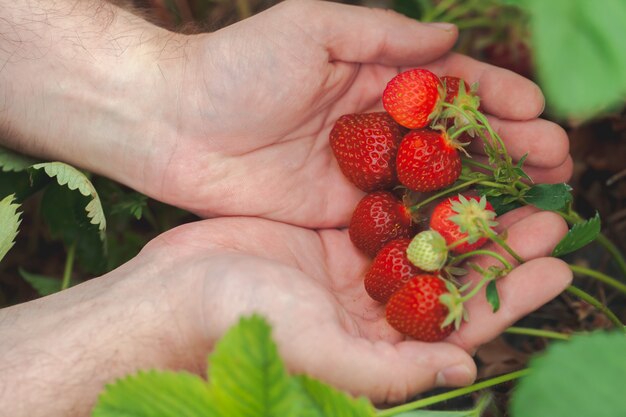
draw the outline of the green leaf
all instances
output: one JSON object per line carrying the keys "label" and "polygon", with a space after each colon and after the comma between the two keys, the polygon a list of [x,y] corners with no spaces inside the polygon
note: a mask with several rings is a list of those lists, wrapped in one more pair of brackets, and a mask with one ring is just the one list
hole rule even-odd
{"label": "green leaf", "polygon": [[14,195],[9,195],[0,201],[0,260],[2,260],[6,254],[12,247],[15,243],[15,239],[18,233],[18,229],[21,222],[20,215],[17,211],[19,207],[19,204],[14,203]]}
{"label": "green leaf", "polygon": [[443,411],[421,410],[416,410],[397,414],[393,417],[477,417],[482,416],[484,411],[492,401],[491,395],[484,395],[479,398],[475,408],[469,410],[455,411]]}
{"label": "green leaf", "polygon": [[559,257],[578,250],[595,240],[601,232],[601,221],[598,211],[593,218],[583,222],[575,224],[568,232],[564,238],[558,243],[552,253],[552,257]]}
{"label": "green leaf", "polygon": [[1,146],[0,147],[0,170],[3,172],[16,172],[25,171],[29,167],[37,163],[38,161],[24,155],[15,152]]}
{"label": "green leaf", "polygon": [[575,336],[568,342],[556,342],[549,347],[544,355],[534,357],[530,362],[531,373],[519,382],[518,387],[513,392],[511,411],[513,417],[569,417],[578,416],[611,417],[624,415],[626,408],[626,399],[624,383],[626,379],[626,338],[623,333],[597,333]]}
{"label": "green leaf", "polygon": [[563,182],[559,184],[536,184],[526,191],[523,199],[529,204],[531,204],[543,210],[557,211],[563,208],[572,200],[571,187]]}
{"label": "green leaf", "polygon": [[498,311],[500,307],[500,301],[498,292],[496,284],[496,281],[490,281],[486,288],[486,297],[489,303],[492,306],[492,310],[494,313]]}
{"label": "green leaf", "polygon": [[540,84],[545,92],[548,105],[558,116],[582,119],[589,118],[611,107],[623,104],[626,91],[626,51],[623,43],[626,38],[626,3],[622,0],[605,0],[600,3],[586,0],[526,0],[524,6],[530,13],[530,29],[532,36],[531,41]]}
{"label": "green leaf", "polygon": [[[50,178],[55,178],[59,185],[66,186],[71,190],[78,190],[84,196],[89,198],[88,202],[84,208],[91,223],[98,226],[98,228],[102,233],[106,228],[106,220],[98,194],[92,183],[82,172],[71,166],[61,162],[48,162],[38,164],[31,166],[35,170],[43,170]],[[104,238],[104,232],[101,237]]]}
{"label": "green leaf", "polygon": [[29,283],[37,292],[41,296],[46,296],[57,292],[61,290],[61,280],[57,278],[47,276],[31,273],[21,268],[18,269],[18,270],[23,279]]}
{"label": "green leaf", "polygon": [[78,192],[71,190],[67,187],[53,184],[44,191],[41,203],[41,213],[53,237],[62,240],[67,247],[75,244],[77,260],[88,273],[96,274],[104,272],[106,264],[106,240],[102,241],[102,234],[97,225],[92,224],[86,216],[85,207],[90,198],[85,196]]}
{"label": "green leaf", "polygon": [[132,193],[127,193],[121,196],[120,200],[114,204],[113,203],[111,214],[128,213],[133,216],[136,220],[140,220],[143,214],[143,212],[147,207],[147,203],[148,197],[142,194],[135,192],[130,192]]}
{"label": "green leaf", "polygon": [[[482,189],[479,189],[479,193],[482,195],[486,195],[488,201],[492,206],[497,216],[499,216],[510,211],[519,207],[522,205],[517,198],[509,195],[494,195],[484,194]],[[512,197],[513,201],[510,201]]]}
{"label": "green leaf", "polygon": [[478,417],[474,410],[460,411],[443,411],[421,410],[416,410],[407,412],[395,415],[394,417]]}
{"label": "green leaf", "polygon": [[91,417],[206,417],[219,416],[211,397],[209,385],[199,377],[191,374],[181,372],[177,373],[161,371],[147,371],[123,378],[107,386],[100,396]]}
{"label": "green leaf", "polygon": [[324,417],[328,416],[339,417],[375,417],[375,411],[370,402],[364,398],[355,399],[346,394],[316,380],[305,376],[300,376],[295,378],[302,388],[307,401],[303,403],[303,409],[299,415],[303,417]]}
{"label": "green leaf", "polygon": [[270,326],[260,317],[255,315],[249,318],[242,318],[239,324],[229,330],[218,343],[210,358],[209,378],[212,383],[215,405],[223,416],[252,417],[262,416],[271,417],[299,417],[298,408],[294,406],[299,396],[293,380],[289,377],[278,354],[276,346],[272,340]]}

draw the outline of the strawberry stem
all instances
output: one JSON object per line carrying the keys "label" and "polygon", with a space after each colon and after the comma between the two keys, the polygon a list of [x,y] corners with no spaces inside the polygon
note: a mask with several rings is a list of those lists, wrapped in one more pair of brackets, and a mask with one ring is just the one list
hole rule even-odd
{"label": "strawberry stem", "polygon": [[619,329],[626,333],[626,328],[624,325],[614,313],[600,301],[591,295],[580,289],[572,285],[571,285],[565,290],[570,293],[591,305],[599,310]]}
{"label": "strawberry stem", "polygon": [[530,336],[537,337],[541,337],[550,339],[563,340],[570,340],[570,335],[562,333],[557,332],[538,329],[511,326],[504,331],[505,333]]}
{"label": "strawberry stem", "polygon": [[512,264],[505,259],[502,255],[496,252],[488,250],[482,249],[478,249],[476,250],[458,255],[450,260],[449,265],[455,265],[461,262],[466,259],[476,255],[485,255],[490,256],[496,259],[501,262],[507,271],[511,271],[513,268]]}
{"label": "strawberry stem", "polygon": [[626,296],[626,285],[614,278],[608,275],[598,271],[588,268],[576,265],[568,264],[569,268],[575,273],[577,274],[594,278],[603,283],[614,288]]}
{"label": "strawberry stem", "polygon": [[422,201],[411,207],[410,206],[410,211],[413,212],[418,211],[419,209],[436,200],[464,189],[483,180],[483,178],[471,178],[471,179],[438,193]]}
{"label": "strawberry stem", "polygon": [[464,243],[468,241],[469,241],[470,237],[469,235],[455,241],[449,245],[447,247],[448,251],[450,251]]}
{"label": "strawberry stem", "polygon": [[523,258],[518,255],[506,242],[505,240],[501,238],[489,228],[484,225],[484,232],[489,239],[501,247],[511,255],[517,262],[521,264],[525,262]]}
{"label": "strawberry stem", "polygon": [[487,277],[483,276],[481,280],[473,287],[471,291],[470,291],[462,297],[461,296],[460,302],[461,304],[469,300],[473,297],[488,283],[495,279],[492,277]]}
{"label": "strawberry stem", "polygon": [[475,127],[470,124],[469,124],[459,129],[454,130],[452,134],[449,135],[449,139],[454,142],[457,137],[458,137],[465,132],[474,128]]}
{"label": "strawberry stem", "polygon": [[526,368],[517,371],[502,375],[461,388],[452,390],[447,392],[435,395],[398,406],[378,411],[376,417],[390,417],[395,416],[401,413],[410,411],[426,407],[474,392],[497,385],[524,377],[530,373],[530,369]]}
{"label": "strawberry stem", "polygon": [[478,168],[480,168],[488,171],[493,172],[495,169],[489,165],[478,162],[470,158],[464,157],[462,157],[462,163],[468,165],[472,165]]}
{"label": "strawberry stem", "polygon": [[475,116],[475,117],[482,125],[487,131],[492,139],[496,141],[499,147],[499,153],[508,164],[508,165],[512,165],[511,159],[507,152],[506,147],[502,139],[493,129],[484,114],[477,110],[478,109],[468,108],[467,110]]}

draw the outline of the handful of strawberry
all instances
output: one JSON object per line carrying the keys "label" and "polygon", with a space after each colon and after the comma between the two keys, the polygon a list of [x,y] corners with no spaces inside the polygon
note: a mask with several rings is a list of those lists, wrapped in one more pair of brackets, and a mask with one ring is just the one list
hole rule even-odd
{"label": "handful of strawberry", "polygon": [[[513,165],[501,140],[479,110],[479,102],[475,85],[470,88],[464,80],[450,76],[439,77],[426,69],[412,69],[395,76],[384,90],[382,101],[386,112],[344,115],[337,121],[330,134],[330,146],[344,175],[360,189],[369,193],[359,203],[353,213],[349,228],[350,237],[354,245],[374,260],[363,281],[366,291],[375,300],[386,305],[386,318],[390,325],[403,334],[422,341],[436,341],[444,339],[468,317],[462,304],[486,286],[497,295],[495,280],[507,274],[513,267],[498,254],[480,249],[489,239],[511,251],[504,240],[494,232],[496,212],[485,196],[505,196],[509,201],[519,200],[525,185],[521,180],[528,179],[521,169],[521,164]],[[467,271],[457,266],[471,257],[477,252],[491,254],[502,263],[502,267],[492,267],[486,270],[473,266],[484,277],[474,286],[460,284],[460,279]],[[489,165],[474,162],[464,150],[464,146],[476,137],[480,137],[489,158]],[[429,221],[422,214],[430,204],[435,205]],[[473,187],[482,195],[469,191]]]}

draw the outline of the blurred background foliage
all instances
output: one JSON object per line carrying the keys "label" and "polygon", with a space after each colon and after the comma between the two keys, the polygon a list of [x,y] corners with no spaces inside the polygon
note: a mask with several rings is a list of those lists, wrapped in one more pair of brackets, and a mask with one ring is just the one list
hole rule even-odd
{"label": "blurred background foliage", "polygon": [[[574,190],[574,205],[583,216],[590,218],[598,211],[603,220],[603,230],[623,253],[626,248],[626,114],[623,110],[626,88],[626,0],[389,0],[354,0],[341,2],[373,7],[391,8],[420,21],[445,21],[455,23],[461,31],[455,50],[491,64],[507,68],[537,82],[547,95],[546,117],[562,125],[569,135],[575,174],[570,182]],[[72,192],[46,175],[33,175],[27,168],[32,160],[14,166],[17,157],[0,150],[0,199],[15,193],[22,212],[20,230],[15,246],[0,263],[0,307],[34,299],[109,271],[136,255],[143,245],[159,233],[197,218],[191,214],[155,201],[107,179],[84,173],[85,179],[92,183],[107,222],[106,235],[102,237],[85,216],[85,206],[91,199]],[[174,31],[189,33],[214,31],[260,12],[276,4],[277,0],[114,0],[117,4],[137,11],[156,24]],[[522,320],[519,325],[567,333],[612,327],[605,316],[590,306],[566,294]],[[478,350],[479,377],[484,378],[521,368],[534,353],[545,348],[546,340],[504,335]],[[611,261],[611,256],[596,245],[590,245],[567,261],[617,276],[621,273]],[[626,317],[626,305],[620,297],[594,282],[579,279],[578,285],[610,307],[623,321]],[[496,399],[506,403],[511,386],[504,385],[496,389]],[[497,406],[493,415],[506,408]]]}

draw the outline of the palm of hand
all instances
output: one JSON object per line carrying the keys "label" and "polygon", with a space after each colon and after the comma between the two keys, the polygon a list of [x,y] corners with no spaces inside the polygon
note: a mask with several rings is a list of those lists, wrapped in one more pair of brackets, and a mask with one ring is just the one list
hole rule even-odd
{"label": "palm of hand", "polygon": [[[335,230],[314,231],[265,220],[246,218],[208,220],[187,225],[163,235],[147,248],[164,245],[168,253],[176,252],[184,247],[201,261],[195,262],[188,259],[184,262],[189,279],[200,280],[203,290],[192,295],[190,300],[196,300],[193,316],[202,315],[201,326],[192,332],[203,336],[202,346],[206,346],[206,340],[215,341],[242,315],[260,313],[273,324],[273,333],[285,361],[292,372],[311,374],[338,387],[369,396],[376,402],[404,400],[408,393],[432,387],[438,370],[451,362],[472,362],[463,350],[449,343],[431,344],[409,341],[389,327],[384,318],[384,307],[367,297],[361,281],[369,261],[353,247],[345,231]],[[245,236],[236,232],[245,230]]]}
{"label": "palm of hand", "polygon": [[[397,69],[380,65],[361,65],[356,63],[332,62],[327,50],[291,21],[281,21],[281,16],[261,14],[250,19],[243,25],[235,25],[203,38],[197,62],[203,79],[189,86],[205,85],[200,99],[195,93],[187,95],[202,103],[188,108],[199,108],[198,112],[185,113],[182,125],[187,130],[180,138],[168,164],[168,179],[163,184],[167,200],[204,216],[214,213],[259,216],[309,227],[345,225],[354,206],[362,194],[345,179],[338,168],[328,145],[328,134],[338,117],[346,113],[370,111],[380,105],[380,95],[387,81],[397,73]],[[280,24],[281,31],[259,29]],[[211,74],[221,74],[218,82],[211,82]],[[213,127],[210,132],[205,131],[207,125]],[[224,198],[209,198],[218,194]],[[240,195],[248,196],[243,202]]]}
{"label": "palm of hand", "polygon": [[[354,248],[345,230],[330,229],[315,231],[266,220],[247,218],[224,218],[188,224],[163,235],[147,249],[164,245],[166,253],[190,252],[192,257],[184,260],[187,278],[198,282],[203,291],[195,291],[185,299],[196,300],[190,313],[200,325],[191,334],[202,336],[201,346],[214,342],[243,314],[260,313],[270,320],[282,355],[292,372],[305,372],[356,394],[365,394],[377,402],[403,401],[412,393],[431,388],[435,384],[460,385],[470,383],[475,371],[472,359],[466,352],[493,338],[514,321],[560,292],[570,276],[562,271],[558,260],[546,258],[528,262],[511,273],[500,285],[503,308],[496,314],[492,313],[483,298],[474,299],[467,305],[472,319],[446,341],[435,344],[406,340],[386,323],[383,307],[369,298],[364,289],[362,280],[369,261]],[[546,229],[545,224],[559,222],[558,216],[548,213],[533,214],[517,212],[504,219],[504,225],[513,223],[509,230],[509,239],[514,246],[519,246],[521,255],[529,260],[549,253],[564,231],[558,228],[538,242],[527,243],[534,238],[525,233],[529,228]],[[437,379],[440,370],[459,364],[465,369],[447,375],[445,380]],[[554,280],[547,286],[537,284],[545,279],[548,274]],[[561,273],[554,279],[555,268]]]}

